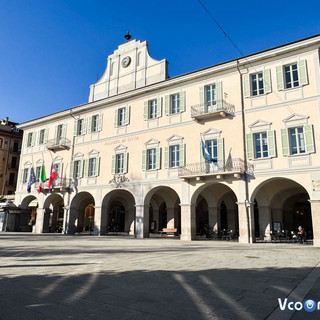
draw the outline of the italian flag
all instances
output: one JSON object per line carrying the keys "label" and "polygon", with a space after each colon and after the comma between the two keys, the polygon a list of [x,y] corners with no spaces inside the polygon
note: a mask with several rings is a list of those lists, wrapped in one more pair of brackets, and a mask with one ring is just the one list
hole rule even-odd
{"label": "italian flag", "polygon": [[50,173],[49,182],[48,186],[50,190],[52,186],[52,181],[53,181],[58,178],[58,175],[54,167],[53,162],[51,165]]}
{"label": "italian flag", "polygon": [[44,182],[47,181],[45,170],[45,169],[44,165],[42,165],[40,177],[40,181],[38,189],[38,193],[39,195],[42,190],[42,187]]}

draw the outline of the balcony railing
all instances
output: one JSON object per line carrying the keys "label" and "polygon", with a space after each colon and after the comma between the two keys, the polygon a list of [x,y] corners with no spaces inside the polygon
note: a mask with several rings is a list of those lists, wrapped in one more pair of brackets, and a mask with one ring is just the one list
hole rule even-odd
{"label": "balcony railing", "polygon": [[223,162],[213,163],[208,163],[208,162],[188,164],[185,167],[179,168],[178,176],[181,178],[190,179],[194,178],[198,178],[209,176],[216,176],[219,178],[224,175],[232,175],[237,178],[240,178],[240,175],[246,172],[253,175],[253,166],[251,163],[245,164],[244,160],[239,158],[234,159],[228,160],[224,163]]}
{"label": "balcony railing", "polygon": [[46,144],[47,149],[50,150],[54,151],[57,150],[65,150],[70,148],[71,142],[69,139],[65,138],[60,138],[62,139],[56,139],[48,140]]}
{"label": "balcony railing", "polygon": [[[53,181],[52,182],[52,188],[53,190],[64,191],[69,188],[73,185],[73,179],[65,178],[58,178]],[[49,189],[49,182],[48,180],[43,183],[42,184],[42,189],[46,191],[50,190]],[[36,189],[37,187],[38,189],[40,182],[36,182],[35,185]]]}
{"label": "balcony railing", "polygon": [[205,118],[216,115],[220,115],[222,117],[226,117],[227,113],[228,114],[234,113],[235,109],[235,106],[231,104],[226,102],[226,101],[222,99],[220,100],[213,101],[211,105],[206,104],[202,104],[191,106],[191,115],[195,120]]}

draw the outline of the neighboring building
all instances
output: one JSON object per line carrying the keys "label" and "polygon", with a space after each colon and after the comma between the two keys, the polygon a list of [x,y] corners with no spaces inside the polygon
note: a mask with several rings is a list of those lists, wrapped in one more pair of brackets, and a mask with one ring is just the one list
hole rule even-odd
{"label": "neighboring building", "polygon": [[[173,78],[168,77],[166,60],[156,61],[150,58],[146,42],[133,40],[122,45],[109,58],[104,76],[90,88],[89,103],[19,125],[25,132],[20,163],[20,178],[16,195],[16,203],[26,214],[26,221],[35,220],[35,232],[50,232],[62,227],[65,233],[81,232],[93,227],[95,235],[110,232],[126,232],[141,238],[165,228],[176,228],[183,240],[194,240],[198,234],[213,233],[219,237],[238,237],[240,242],[254,242],[256,238],[270,241],[271,235],[283,230],[288,238],[301,224],[316,246],[320,246],[320,158],[318,152],[320,144],[319,128],[320,84],[319,59],[320,35],[312,37],[237,59]],[[31,193],[27,194],[27,185],[31,168],[35,169],[37,180],[44,164],[48,178],[52,162],[59,176],[50,194],[47,187],[38,195],[35,183]],[[214,162],[210,164],[203,159],[201,138]]]}

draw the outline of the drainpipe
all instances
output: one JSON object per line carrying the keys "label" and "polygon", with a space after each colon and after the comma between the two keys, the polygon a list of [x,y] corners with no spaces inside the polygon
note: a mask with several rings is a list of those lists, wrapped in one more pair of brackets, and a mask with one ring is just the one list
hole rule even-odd
{"label": "drainpipe", "polygon": [[254,239],[253,238],[251,234],[251,218],[249,212],[249,193],[248,180],[247,167],[248,169],[247,160],[247,150],[246,146],[245,127],[245,122],[244,101],[243,88],[242,75],[239,66],[239,62],[237,59],[237,69],[239,73],[240,86],[241,102],[241,109],[242,123],[243,145],[244,160],[245,170],[244,174],[245,188],[245,206],[247,221],[248,239],[248,243],[250,243],[250,238]]}

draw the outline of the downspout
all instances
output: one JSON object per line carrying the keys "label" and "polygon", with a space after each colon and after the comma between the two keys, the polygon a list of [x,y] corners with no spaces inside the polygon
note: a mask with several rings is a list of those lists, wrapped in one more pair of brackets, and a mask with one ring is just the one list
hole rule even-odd
{"label": "downspout", "polygon": [[248,180],[247,167],[248,169],[247,160],[247,149],[246,145],[245,126],[245,122],[244,101],[243,88],[242,75],[239,66],[239,62],[237,59],[237,69],[239,73],[240,86],[241,102],[241,106],[242,126],[243,144],[244,164],[245,168],[244,169],[245,192],[245,206],[247,222],[248,238],[248,243],[250,243],[254,240],[251,234],[251,227],[250,229],[251,221],[251,217],[249,211],[249,193]]}

